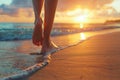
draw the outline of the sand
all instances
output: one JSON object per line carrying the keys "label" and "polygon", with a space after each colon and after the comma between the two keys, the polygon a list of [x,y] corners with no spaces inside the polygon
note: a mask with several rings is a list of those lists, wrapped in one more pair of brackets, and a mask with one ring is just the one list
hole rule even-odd
{"label": "sand", "polygon": [[84,41],[84,42],[79,44],[75,46],[70,47],[63,50],[59,51],[54,54],[53,54],[51,63],[49,65],[32,76],[31,76],[29,80],[120,80],[120,41],[120,32],[114,32],[116,33],[107,34],[93,37],[88,40]]}

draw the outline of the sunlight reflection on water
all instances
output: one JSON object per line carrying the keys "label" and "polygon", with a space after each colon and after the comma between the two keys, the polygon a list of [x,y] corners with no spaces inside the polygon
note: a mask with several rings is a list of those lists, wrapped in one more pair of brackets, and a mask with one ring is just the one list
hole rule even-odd
{"label": "sunlight reflection on water", "polygon": [[[32,52],[40,52],[40,47],[37,47],[33,45],[31,40],[24,40],[22,41],[0,41],[0,61],[1,59],[0,66],[0,70],[2,70],[2,74],[0,74],[0,77],[2,77],[6,75],[10,75],[14,73],[20,72],[21,67],[22,68],[25,68],[30,66],[34,64],[35,64],[36,58],[32,56],[28,55],[24,55],[27,54],[28,54]],[[107,33],[111,33],[113,32],[120,31],[119,29],[115,29],[117,30],[107,30],[96,32],[92,32],[80,33],[67,35],[61,36],[52,37],[52,40],[60,47],[66,47],[72,45],[77,44],[82,41],[86,40],[90,37],[92,36],[99,35]],[[9,67],[10,66],[12,67]],[[9,71],[6,71],[7,70]]]}
{"label": "sunlight reflection on water", "polygon": [[80,36],[81,40],[86,40],[87,38],[85,34],[84,33],[80,33]]}

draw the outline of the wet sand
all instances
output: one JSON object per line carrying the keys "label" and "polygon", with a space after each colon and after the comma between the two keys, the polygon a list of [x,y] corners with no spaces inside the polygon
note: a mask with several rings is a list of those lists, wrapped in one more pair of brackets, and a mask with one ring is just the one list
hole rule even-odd
{"label": "wet sand", "polygon": [[120,41],[120,32],[116,32],[114,33],[106,34],[104,35],[96,36],[87,40],[82,43],[78,44],[78,45],[67,48],[63,50],[57,52],[52,56],[52,60],[50,64],[49,65],[32,76],[31,76],[29,80],[120,80]]}

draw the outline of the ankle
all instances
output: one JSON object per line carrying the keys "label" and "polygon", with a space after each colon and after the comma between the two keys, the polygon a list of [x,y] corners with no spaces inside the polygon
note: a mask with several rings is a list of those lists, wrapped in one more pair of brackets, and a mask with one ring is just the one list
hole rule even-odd
{"label": "ankle", "polygon": [[49,42],[43,42],[43,47],[48,48],[51,46]]}
{"label": "ankle", "polygon": [[35,18],[34,24],[37,25],[38,24],[42,24],[43,23],[42,18],[38,17],[40,18]]}

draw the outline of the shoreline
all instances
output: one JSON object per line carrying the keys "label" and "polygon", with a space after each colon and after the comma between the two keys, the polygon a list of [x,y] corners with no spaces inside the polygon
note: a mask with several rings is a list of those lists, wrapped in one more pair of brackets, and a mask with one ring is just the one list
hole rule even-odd
{"label": "shoreline", "polygon": [[[36,73],[38,70],[41,70],[44,67],[49,64],[49,62],[43,62],[43,63],[36,64],[26,69],[25,72],[23,74],[21,73],[21,74],[17,74],[12,76],[0,79],[0,80],[11,80],[12,78],[13,80],[17,80],[21,78],[22,79],[29,76],[30,78],[31,74]],[[53,52],[56,53],[60,51],[72,47],[76,46],[84,42],[84,41],[87,41],[92,38],[97,36],[106,35],[106,34],[111,34],[111,33],[103,33],[98,35],[93,36],[85,40],[83,40],[75,44],[59,49],[57,52]],[[112,32],[112,33],[118,33],[116,31],[115,32]],[[30,76],[29,75],[30,75]]]}
{"label": "shoreline", "polygon": [[[77,44],[77,45],[66,48],[57,52],[56,53],[56,54],[52,56],[53,62],[45,68],[38,72],[32,76],[31,76],[30,80],[35,80],[33,79],[40,80],[38,79],[44,80],[48,80],[49,77],[49,80],[74,80],[72,79],[78,80],[82,79],[87,80],[118,80],[120,79],[119,75],[120,71],[118,70],[119,71],[115,71],[120,68],[119,64],[118,64],[120,60],[118,57],[120,56],[119,51],[120,46],[118,45],[116,45],[120,39],[119,37],[120,31],[118,32],[114,32],[109,34],[105,34],[93,37],[88,40],[86,40],[82,43]],[[111,37],[114,36],[114,38]],[[115,55],[114,53],[115,51]],[[113,46],[110,46],[111,45]]]}

